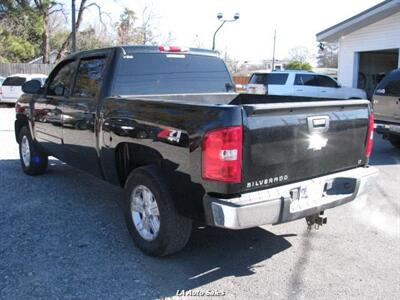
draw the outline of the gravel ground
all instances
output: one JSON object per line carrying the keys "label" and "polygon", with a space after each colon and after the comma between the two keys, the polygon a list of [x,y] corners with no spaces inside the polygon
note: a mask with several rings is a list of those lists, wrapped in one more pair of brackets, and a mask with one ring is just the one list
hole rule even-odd
{"label": "gravel ground", "polygon": [[176,296],[178,290],[223,293],[225,299],[351,299],[399,299],[400,288],[400,151],[376,136],[372,164],[379,168],[380,174],[370,188],[367,196],[350,204],[327,211],[328,224],[317,231],[307,232],[304,220],[277,226],[268,226],[240,231],[230,231],[211,228],[196,228],[188,245],[183,251],[171,257],[160,259],[147,257],[134,247],[125,226],[120,206],[121,190],[53,159],[48,173],[39,177],[28,177],[21,172],[13,129],[14,111],[10,108],[0,108],[0,299],[60,298],[71,299],[151,299],[167,297],[186,298]]}

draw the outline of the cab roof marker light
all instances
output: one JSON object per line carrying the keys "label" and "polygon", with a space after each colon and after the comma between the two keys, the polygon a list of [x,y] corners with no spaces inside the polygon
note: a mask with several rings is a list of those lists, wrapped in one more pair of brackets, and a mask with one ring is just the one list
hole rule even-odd
{"label": "cab roof marker light", "polygon": [[189,52],[190,49],[188,48],[184,48],[176,46],[159,46],[159,50],[162,52]]}

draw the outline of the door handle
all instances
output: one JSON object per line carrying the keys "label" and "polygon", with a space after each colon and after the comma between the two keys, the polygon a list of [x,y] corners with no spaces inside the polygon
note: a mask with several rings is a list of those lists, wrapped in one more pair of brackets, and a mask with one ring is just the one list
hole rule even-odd
{"label": "door handle", "polygon": [[302,92],[304,90],[300,89],[295,90],[298,92]]}
{"label": "door handle", "polygon": [[326,93],[328,91],[322,90],[321,93]]}

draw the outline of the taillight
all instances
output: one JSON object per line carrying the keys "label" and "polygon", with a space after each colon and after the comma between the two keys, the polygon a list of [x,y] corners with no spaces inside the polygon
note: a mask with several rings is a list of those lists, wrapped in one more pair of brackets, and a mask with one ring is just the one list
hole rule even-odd
{"label": "taillight", "polygon": [[175,46],[159,46],[159,50],[162,52],[187,52],[190,50],[187,48],[183,48]]}
{"label": "taillight", "polygon": [[202,175],[203,179],[235,183],[241,183],[242,163],[242,154],[243,134],[243,130],[242,126],[235,126],[233,127],[221,128],[207,132],[202,143]]}
{"label": "taillight", "polygon": [[369,158],[372,152],[373,147],[373,143],[374,125],[374,115],[371,113],[369,117],[369,125],[367,138],[366,147],[365,153],[366,151],[366,157]]}

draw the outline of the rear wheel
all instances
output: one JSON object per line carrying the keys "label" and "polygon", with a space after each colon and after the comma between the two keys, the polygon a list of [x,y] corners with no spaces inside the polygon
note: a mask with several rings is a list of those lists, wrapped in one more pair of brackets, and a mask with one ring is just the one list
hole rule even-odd
{"label": "rear wheel", "polygon": [[388,139],[393,146],[399,148],[400,148],[400,137],[394,136],[390,136]]}
{"label": "rear wheel", "polygon": [[170,190],[158,167],[154,166],[147,166],[136,169],[132,172],[128,178],[126,187],[125,219],[130,234],[137,247],[147,254],[153,256],[165,256],[176,252],[182,249],[190,238],[192,221],[178,214],[175,208]]}
{"label": "rear wheel", "polygon": [[42,152],[34,142],[32,139],[29,128],[25,126],[20,130],[19,139],[19,148],[20,160],[23,171],[27,174],[33,176],[44,174],[47,169],[48,163],[48,159],[47,155]]}

